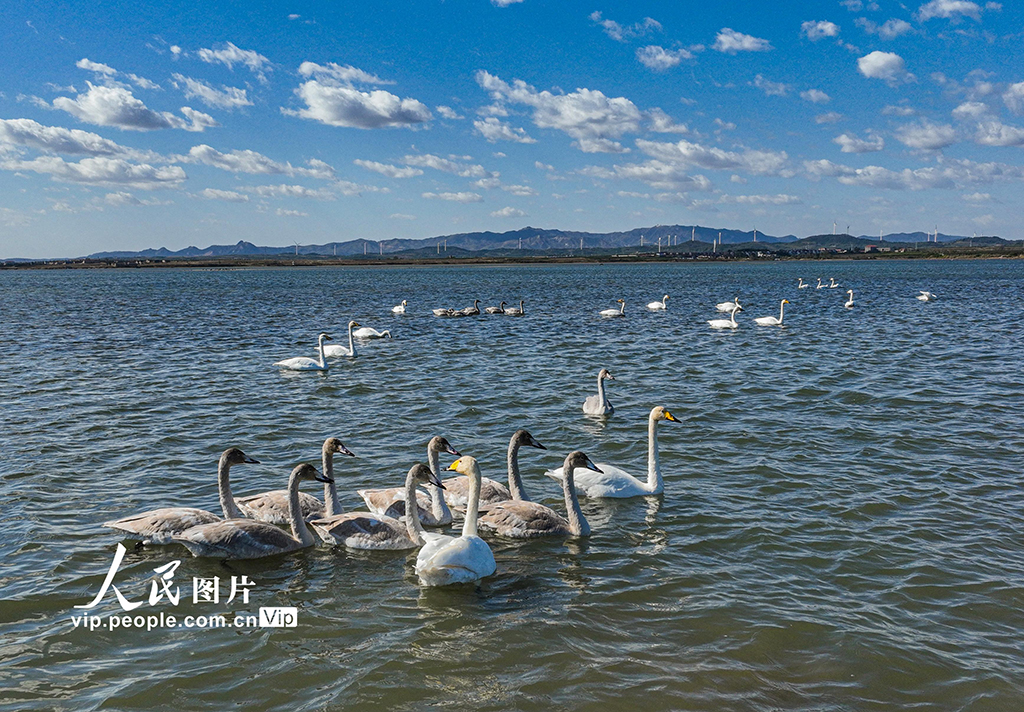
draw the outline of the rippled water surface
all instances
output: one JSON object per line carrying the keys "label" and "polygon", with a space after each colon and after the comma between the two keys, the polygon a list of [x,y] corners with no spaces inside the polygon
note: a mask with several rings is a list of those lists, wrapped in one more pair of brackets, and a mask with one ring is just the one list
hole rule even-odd
{"label": "rippled water surface", "polygon": [[[0,520],[0,705],[15,709],[310,709],[607,710],[1024,710],[1024,504],[1023,263],[1007,261],[875,262],[355,269],[0,272]],[[113,583],[146,614],[239,614],[267,606],[297,606],[297,628],[84,630],[70,620],[99,591],[119,539],[97,523],[146,509],[179,504],[217,510],[216,461],[221,450],[237,445],[264,464],[236,466],[231,477],[238,495],[282,487],[294,463],[318,460],[322,439],[338,435],[358,456],[336,462],[344,507],[361,508],[356,488],[399,484],[436,433],[480,461],[484,474],[501,480],[508,437],[527,427],[549,450],[524,449],[521,460],[530,493],[561,509],[558,486],[540,475],[574,448],[642,474],[646,465],[646,416],[653,405],[665,405],[683,422],[659,427],[665,495],[617,501],[582,500],[594,534],[587,540],[520,542],[491,539],[498,572],[478,585],[424,591],[411,571],[415,554],[352,552],[319,546],[277,559],[225,565],[193,558],[180,547],[130,548]],[[323,375],[279,373],[273,361],[314,352],[316,333],[325,329],[341,342],[349,318],[394,333]],[[255,582],[249,605],[192,603],[192,578],[246,576]],[[471,304],[526,299],[527,317],[434,318],[430,308]],[[602,366],[616,375],[608,390],[617,412],[607,421],[585,418],[579,409]],[[175,560],[181,601],[147,604],[153,569]],[[737,296],[747,306],[734,333],[712,332],[713,304]],[[777,313],[780,299],[789,298],[784,328],[755,327],[751,318]],[[836,277],[841,289],[795,289],[797,278]],[[597,317],[620,297],[628,303],[623,320]],[[648,313],[641,305],[669,293],[668,313]],[[121,613],[111,591],[93,614]],[[932,304],[913,299],[922,288],[940,295]],[[389,313],[404,297],[408,315]],[[842,307],[851,286],[858,306]]]}

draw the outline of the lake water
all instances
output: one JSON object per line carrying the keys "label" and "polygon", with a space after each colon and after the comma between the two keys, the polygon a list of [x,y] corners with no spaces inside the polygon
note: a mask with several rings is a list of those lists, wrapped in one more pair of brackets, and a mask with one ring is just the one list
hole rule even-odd
{"label": "lake water", "polygon": [[[1024,406],[1024,262],[993,260],[321,269],[0,272],[0,519],[0,705],[15,710],[170,709],[610,710],[1024,710]],[[181,547],[129,548],[113,584],[145,614],[235,615],[275,605],[298,608],[297,628],[84,630],[71,621],[100,589],[119,539],[97,523],[158,506],[189,505],[217,511],[216,458],[235,445],[264,464],[236,466],[231,474],[235,495],[283,487],[292,465],[318,459],[323,438],[338,435],[359,457],[337,459],[336,473],[345,509],[361,508],[356,488],[398,485],[434,434],[480,460],[484,476],[502,479],[508,437],[524,426],[549,450],[524,449],[520,460],[531,495],[561,509],[559,487],[540,474],[575,448],[643,475],[646,463],[646,416],[653,405],[665,405],[683,422],[659,427],[665,495],[617,501],[582,500],[594,533],[588,540],[513,542],[491,538],[498,572],[478,585],[426,590],[416,584],[413,553],[349,552],[320,545],[285,557],[226,565],[193,558]],[[279,373],[274,360],[315,353],[316,333],[325,329],[341,342],[349,318],[394,333],[323,375]],[[437,319],[430,308],[470,304],[526,299],[526,318]],[[250,603],[192,603],[192,578],[252,580]],[[616,375],[608,390],[617,412],[605,422],[584,417],[580,408],[602,366]],[[180,602],[147,601],[153,569],[176,560]],[[735,333],[710,330],[714,303],[738,296],[745,306]],[[789,298],[784,328],[755,327],[752,317],[777,314],[780,299]],[[841,289],[795,289],[820,276],[841,281]],[[619,297],[626,300],[626,319],[599,318]],[[670,294],[668,313],[648,313],[641,305]],[[121,614],[112,591],[92,614]],[[922,288],[940,296],[933,304],[913,299]],[[855,289],[856,308],[843,309],[847,287]],[[389,313],[404,298],[408,315]]]}

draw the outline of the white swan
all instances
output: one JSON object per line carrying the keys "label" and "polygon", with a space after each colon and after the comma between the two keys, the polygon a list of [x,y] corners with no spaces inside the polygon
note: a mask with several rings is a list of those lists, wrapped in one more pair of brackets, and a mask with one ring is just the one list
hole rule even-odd
{"label": "white swan", "polygon": [[743,311],[743,307],[739,303],[738,297],[737,296],[733,302],[724,302],[716,304],[716,310],[720,312],[727,313],[734,311]]}
{"label": "white swan", "polygon": [[477,461],[467,456],[455,461],[448,469],[456,471],[469,477],[471,483],[462,535],[458,537],[428,533],[424,533],[425,544],[418,553],[415,570],[421,584],[425,586],[439,586],[477,581],[494,573],[496,569],[494,557],[488,545],[478,535],[477,524],[481,477]]}
{"label": "white swan", "polygon": [[[576,488],[589,498],[625,498],[644,495],[659,494],[663,491],[663,482],[660,466],[657,437],[657,424],[663,420],[680,422],[663,407],[657,406],[651,410],[649,417],[648,440],[648,473],[646,482],[642,481],[618,467],[603,463],[597,463],[600,473],[578,469],[574,471]],[[564,468],[557,468],[544,474],[557,480],[562,480],[564,476]]]}
{"label": "white swan", "polygon": [[739,326],[735,319],[735,314],[742,309],[740,308],[734,308],[730,313],[730,319],[720,319],[708,320],[707,322],[713,329],[735,329]]}
{"label": "white swan", "polygon": [[590,527],[583,514],[579,504],[574,481],[577,467],[598,473],[603,473],[585,454],[575,450],[566,457],[562,469],[566,476],[562,477],[563,495],[568,517],[563,517],[547,506],[529,501],[515,500],[499,503],[490,507],[480,516],[478,524],[481,529],[494,532],[501,536],[518,539],[529,539],[554,536],[586,537],[590,535]]}
{"label": "white swan", "polygon": [[666,294],[661,301],[657,301],[651,302],[647,304],[647,308],[652,311],[665,311],[667,308],[667,300],[670,296]]}
{"label": "white swan", "polygon": [[[541,449],[546,449],[527,431],[522,429],[515,432],[510,440],[507,455],[509,487],[499,482],[485,477],[481,478],[479,485],[479,502],[484,506],[514,499],[528,499],[524,492],[521,478],[519,473],[518,454],[522,444]],[[458,476],[443,480],[448,499],[457,509],[467,506],[472,484],[469,477]]]}
{"label": "white swan", "polygon": [[808,284],[803,282],[802,278],[799,278],[798,284],[798,288],[801,289],[810,287],[811,285]]}
{"label": "white swan", "polygon": [[480,311],[479,306],[480,300],[476,299],[473,306],[462,309],[455,312],[455,315],[460,316],[472,316],[479,315]]}
{"label": "white swan", "polygon": [[295,357],[276,362],[272,364],[286,370],[307,371],[315,370],[318,371],[327,371],[329,368],[325,361],[325,353],[324,340],[331,340],[331,337],[325,333],[321,333],[318,338],[318,344],[319,360],[306,357]]}
{"label": "white swan", "polygon": [[[333,454],[338,453],[354,457],[355,456],[336,436],[325,440],[322,447],[322,470],[329,481],[324,484],[324,504],[309,494],[299,492],[299,499],[302,516],[304,520],[339,514],[343,511],[338,498],[334,477]],[[290,493],[286,490],[274,490],[248,496],[236,500],[240,515],[253,520],[276,525],[287,525],[289,521]]]}
{"label": "white swan", "polygon": [[[209,511],[188,507],[169,507],[144,512],[108,522],[103,522],[102,526],[112,528],[126,538],[139,539],[145,544],[170,544],[173,536],[194,526],[221,521],[221,517]],[[239,464],[259,464],[259,461],[247,456],[239,448],[231,448],[224,451],[220,457],[218,465],[218,487],[221,506],[225,519],[238,518],[242,515],[235,503],[230,489],[229,472],[232,465]]]}
{"label": "white swan", "polygon": [[506,316],[510,316],[519,317],[524,316],[524,300],[521,300],[519,308],[514,307],[505,309],[504,313]]}
{"label": "white swan", "polygon": [[835,282],[834,278],[830,277],[829,279],[831,283],[827,286],[830,288],[837,288],[841,286],[839,283]]}
{"label": "white swan", "polygon": [[853,290],[846,290],[849,295],[849,300],[843,305],[847,308],[851,308],[854,307]]}
{"label": "white swan", "polygon": [[311,546],[315,543],[315,539],[308,529],[301,515],[298,495],[300,482],[308,479],[327,483],[328,479],[311,465],[303,463],[294,468],[289,477],[289,521],[292,532],[290,536],[277,526],[248,519],[231,519],[192,527],[173,537],[172,541],[183,545],[191,551],[194,556],[233,559],[252,559],[281,554]]}
{"label": "white swan", "polygon": [[616,301],[620,304],[620,308],[618,310],[614,309],[609,309],[599,311],[600,316],[609,318],[614,317],[620,317],[624,316],[624,311],[625,303],[623,299],[619,299]]}
{"label": "white swan", "polygon": [[395,306],[391,308],[392,313],[399,314],[405,314],[406,312],[407,300],[402,300],[401,304]]}
{"label": "white swan", "polygon": [[437,309],[433,309],[432,311],[435,316],[442,317],[451,317],[456,314],[455,310],[448,308],[439,308]]}
{"label": "white swan", "polygon": [[392,338],[389,330],[379,331],[371,327],[362,327],[353,331],[353,336],[358,339],[362,339],[366,340],[371,339],[375,339]]}
{"label": "white swan", "polygon": [[487,314],[505,314],[505,306],[506,302],[502,301],[498,307],[488,307],[484,309]]}
{"label": "white swan", "polygon": [[767,316],[754,319],[755,323],[765,326],[771,326],[775,325],[780,326],[783,324],[784,309],[784,305],[790,303],[786,298],[780,301],[780,313],[778,317],[771,316]]}
{"label": "white swan", "polygon": [[355,321],[348,322],[348,339],[349,343],[348,347],[340,345],[330,345],[323,348],[324,355],[329,358],[348,357],[355,357],[357,354],[353,338],[353,328],[362,326]]}
{"label": "white swan", "polygon": [[604,380],[615,380],[607,369],[602,368],[599,372],[597,380],[598,388],[598,393],[587,397],[584,402],[582,408],[583,412],[588,415],[610,415],[614,413],[614,408],[607,398],[605,390]]}
{"label": "white swan", "polygon": [[937,296],[929,291],[921,290],[919,295],[915,297],[916,299],[927,302],[928,301],[933,301],[937,299]]}
{"label": "white swan", "polygon": [[825,287],[825,286],[822,282],[820,277],[818,278],[817,279],[817,284],[815,288],[818,289]]}
{"label": "white swan", "polygon": [[315,520],[310,523],[324,542],[331,543],[340,543],[350,548],[368,550],[399,550],[415,548],[424,545],[423,531],[416,506],[417,484],[430,484],[437,488],[444,487],[436,475],[425,465],[418,463],[409,470],[406,480],[403,503],[407,504],[412,514],[402,520],[389,516],[367,512],[352,512]]}
{"label": "white swan", "polygon": [[[365,489],[356,490],[371,512],[398,519],[405,515],[404,488],[388,488],[386,489]],[[430,488],[429,495],[417,491],[416,496],[419,512],[419,518],[426,526],[446,526],[452,522],[452,514],[442,491],[443,488]],[[460,458],[460,453],[452,447],[444,437],[436,436],[429,441],[427,447],[427,456],[430,469],[436,475],[440,475],[439,453],[444,452]]]}

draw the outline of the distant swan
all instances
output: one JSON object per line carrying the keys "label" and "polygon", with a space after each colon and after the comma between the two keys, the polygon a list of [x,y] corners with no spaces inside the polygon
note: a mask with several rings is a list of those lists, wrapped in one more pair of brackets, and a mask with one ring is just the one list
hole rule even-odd
{"label": "distant swan", "polygon": [[817,284],[815,288],[818,289],[825,287],[825,286],[822,282],[820,277],[818,278],[817,279]]}
{"label": "distant swan", "polygon": [[915,297],[916,299],[927,302],[928,301],[933,301],[937,299],[937,296],[929,291],[921,290],[919,295]]}
{"label": "distant swan", "polygon": [[329,368],[325,361],[325,353],[324,340],[331,340],[331,337],[325,333],[321,333],[318,338],[318,344],[319,360],[315,360],[307,357],[295,357],[287,359],[272,364],[286,370],[307,371],[315,370],[320,371],[327,371]]}
{"label": "distant swan", "polygon": [[610,415],[614,413],[614,408],[607,398],[605,391],[604,380],[615,380],[607,369],[602,368],[599,372],[597,379],[598,394],[586,397],[582,407],[583,412],[588,415]]}
{"label": "distant swan", "polygon": [[843,305],[847,308],[851,308],[854,307],[853,290],[846,290],[849,295],[849,300]]}
{"label": "distant swan", "polygon": [[834,278],[830,277],[829,279],[831,283],[827,286],[830,288],[835,288],[840,287],[839,283],[835,282]]}
{"label": "distant swan", "polygon": [[465,308],[454,313],[459,316],[472,316],[479,315],[480,311],[479,306],[480,300],[476,299],[473,306]]}
{"label": "distant swan", "polygon": [[783,324],[784,309],[784,305],[790,303],[788,300],[784,299],[780,301],[780,313],[778,317],[771,316],[767,316],[754,319],[755,323],[766,326],[771,326],[775,325],[780,326]]}
{"label": "distant swan", "polygon": [[713,329],[735,329],[739,326],[735,319],[736,312],[742,310],[739,308],[734,308],[730,313],[730,319],[720,319],[708,320],[707,322]]}
{"label": "distant swan", "polygon": [[327,478],[310,465],[304,463],[294,468],[290,475],[288,489],[290,497],[289,518],[292,532],[291,537],[277,526],[248,519],[231,519],[193,527],[173,537],[172,541],[183,545],[191,551],[194,556],[233,559],[253,559],[281,554],[311,546],[315,543],[315,539],[306,526],[300,512],[299,497],[299,484],[304,480],[327,482]]}
{"label": "distant swan", "polygon": [[519,308],[514,307],[505,309],[504,313],[506,316],[510,316],[519,317],[524,316],[524,300],[521,300]]}
{"label": "distant swan", "polygon": [[[647,481],[644,482],[615,466],[603,463],[597,463],[600,473],[577,469],[574,473],[576,488],[589,498],[625,498],[645,495],[660,494],[663,490],[663,481],[660,467],[657,436],[657,424],[663,420],[680,422],[663,407],[657,405],[649,414],[648,443],[649,452]],[[562,480],[564,476],[564,468],[557,468],[544,474],[557,480]]]}
{"label": "distant swan", "polygon": [[357,354],[353,338],[353,328],[362,326],[355,321],[348,322],[348,339],[349,343],[348,347],[337,345],[329,345],[323,349],[324,355],[330,358],[345,357],[355,357]]}
{"label": "distant swan", "polygon": [[487,314],[505,314],[505,306],[506,302],[502,301],[498,307],[488,307],[484,309]]}
{"label": "distant swan", "polygon": [[716,311],[727,313],[734,311],[743,311],[743,307],[739,303],[738,296],[733,301],[729,302],[729,301],[716,304]]}
{"label": "distant swan", "polygon": [[407,301],[403,300],[400,305],[394,306],[391,311],[396,314],[405,314],[406,312]]}
{"label": "distant swan", "polygon": [[[356,456],[338,438],[332,437],[325,440],[322,447],[322,464],[323,472],[328,479],[324,487],[324,504],[309,494],[299,492],[299,500],[303,519],[308,521],[313,518],[340,514],[342,510],[338,497],[334,477],[333,454],[338,453],[350,456]],[[235,500],[243,516],[257,521],[278,525],[287,525],[289,521],[290,493],[286,490],[273,490]]]}
{"label": "distant swan", "polygon": [[437,309],[433,309],[432,311],[435,316],[442,317],[451,317],[456,314],[455,310],[448,308],[439,308]]}
{"label": "distant swan", "polygon": [[389,330],[379,331],[371,327],[362,327],[353,331],[353,336],[358,339],[374,339],[391,338],[391,334]]}
{"label": "distant swan", "polygon": [[[356,490],[371,512],[397,519],[405,514],[404,490],[399,488]],[[419,511],[419,518],[425,526],[446,526],[452,522],[452,514],[445,499],[442,488],[430,488],[430,495],[417,491],[416,495]],[[436,436],[429,441],[427,447],[427,456],[430,469],[436,475],[440,475],[439,453],[445,452],[456,457],[462,456],[444,437]]]}
{"label": "distant swan", "polygon": [[803,282],[802,278],[799,278],[798,287],[799,288],[801,289],[810,287],[811,285],[808,284]]}
{"label": "distant swan", "polygon": [[[189,507],[169,507],[144,512],[101,524],[113,529],[126,538],[139,539],[145,544],[170,544],[173,536],[191,527],[220,521],[221,517],[208,511]],[[247,456],[239,448],[230,448],[221,454],[218,465],[218,487],[224,519],[240,518],[242,515],[235,503],[230,489],[229,472],[232,465],[241,464],[259,464],[259,461]]]}
{"label": "distant swan", "polygon": [[579,504],[574,481],[577,467],[598,473],[603,473],[585,454],[575,450],[566,457],[562,469],[566,475],[562,478],[563,494],[568,517],[563,517],[551,508],[534,502],[519,500],[503,502],[491,506],[479,518],[479,527],[505,537],[519,539],[528,539],[555,536],[585,537],[590,535],[590,527],[583,514]]}
{"label": "distant swan", "polygon": [[605,317],[620,317],[624,316],[624,312],[625,302],[621,299],[616,300],[620,304],[620,308],[618,310],[614,309],[609,309],[599,311],[600,316]]}
{"label": "distant swan", "polygon": [[418,493],[417,484],[430,484],[437,488],[444,488],[439,479],[427,466],[418,463],[409,470],[404,490],[404,500],[412,514],[402,520],[389,516],[367,512],[352,512],[315,520],[310,523],[324,542],[340,543],[349,548],[367,550],[399,550],[415,548],[424,545],[423,531],[418,514],[418,508],[413,507]]}
{"label": "distant swan", "polygon": [[647,304],[647,308],[652,311],[663,311],[667,309],[667,300],[670,296],[666,294],[661,301],[657,301],[651,302]]}
{"label": "distant swan", "polygon": [[469,498],[461,537],[424,533],[425,544],[418,553],[415,570],[421,584],[425,586],[437,586],[473,582],[493,574],[496,569],[494,557],[487,543],[478,536],[477,524],[481,477],[476,459],[467,456],[455,461],[449,468],[469,477],[470,483]]}

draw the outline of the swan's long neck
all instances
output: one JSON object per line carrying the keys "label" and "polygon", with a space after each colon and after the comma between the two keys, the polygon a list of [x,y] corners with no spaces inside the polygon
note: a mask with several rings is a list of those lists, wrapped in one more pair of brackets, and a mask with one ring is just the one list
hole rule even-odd
{"label": "swan's long neck", "polygon": [[[452,516],[441,489],[435,486],[428,487],[431,503],[431,512],[438,521],[451,521]],[[438,451],[428,445],[428,462],[431,472],[438,476],[440,472],[439,465],[439,455]]]}
{"label": "swan's long neck", "polygon": [[219,498],[225,519],[234,519],[243,518],[243,515],[235,503],[230,486],[229,477],[230,465],[226,458],[222,457],[219,462],[218,467],[218,482]]}
{"label": "swan's long neck", "polygon": [[321,336],[318,341],[319,365],[321,369],[325,368],[324,338]]}
{"label": "swan's long neck", "polygon": [[731,322],[733,325],[737,325],[737,323],[735,319],[735,315],[738,310],[739,309],[732,309],[730,313],[730,318]]}
{"label": "swan's long neck", "polygon": [[470,485],[467,501],[464,524],[462,531],[462,537],[474,537],[478,536],[477,522],[481,485],[481,475],[478,467],[475,464],[469,475]]}
{"label": "swan's long neck", "polygon": [[334,478],[333,453],[325,447],[322,454],[322,466],[324,475],[332,481],[324,484],[325,517],[330,517],[343,512],[337,492],[337,488]]}
{"label": "swan's long neck", "polygon": [[598,379],[598,388],[599,404],[602,409],[607,409],[608,403],[605,390],[604,380],[599,374]]}
{"label": "swan's long neck", "polygon": [[[409,537],[416,545],[420,546],[424,545],[423,530],[420,520],[416,494],[416,481],[414,472],[410,472],[407,477],[405,491],[405,523]],[[439,489],[435,487],[431,489]]]}
{"label": "swan's long neck", "polygon": [[563,468],[564,475],[562,482],[564,498],[570,530],[574,536],[589,536],[591,532],[590,527],[581,510],[574,482],[574,468],[568,466]]}
{"label": "swan's long neck", "polygon": [[783,320],[784,314],[784,302],[780,302],[780,310],[779,323],[781,324]]}
{"label": "swan's long neck", "polygon": [[349,348],[350,356],[354,357],[356,356],[356,352],[353,337],[353,328],[350,323],[348,330]]}
{"label": "swan's long neck", "polygon": [[292,535],[295,539],[301,542],[303,546],[310,546],[315,543],[315,539],[308,529],[302,517],[302,513],[299,496],[299,489],[301,478],[299,474],[293,471],[290,477],[288,486],[289,504],[289,522],[291,527]]}
{"label": "swan's long neck", "polygon": [[513,500],[531,501],[525,491],[520,472],[518,460],[518,454],[521,444],[517,438],[513,438],[510,442],[507,454],[508,479],[510,492]]}
{"label": "swan's long neck", "polygon": [[623,314],[624,316],[624,310],[625,304],[623,301],[620,305],[620,314]]}
{"label": "swan's long neck", "polygon": [[649,420],[649,448],[647,489],[653,492],[659,491],[663,485],[660,469],[659,454],[657,436],[657,421],[652,416]]}

